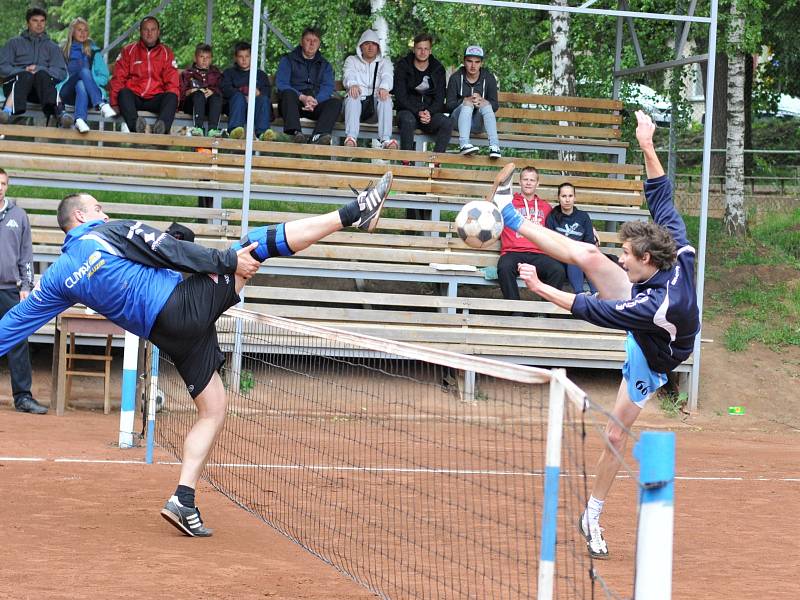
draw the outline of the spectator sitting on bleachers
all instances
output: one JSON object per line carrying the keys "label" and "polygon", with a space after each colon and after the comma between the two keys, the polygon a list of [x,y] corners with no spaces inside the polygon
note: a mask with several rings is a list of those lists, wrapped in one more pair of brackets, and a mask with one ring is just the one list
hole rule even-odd
{"label": "spectator sitting on bleachers", "polygon": [[[213,51],[210,45],[203,43],[196,45],[193,64],[181,72],[180,79],[180,94],[182,110],[187,113],[192,114],[194,124],[189,132],[192,136],[204,136],[207,132],[210,137],[219,137],[221,133],[219,125],[223,102],[221,86],[222,72],[212,64],[213,58]],[[208,126],[204,129],[207,120]]]}
{"label": "spectator sitting on bleachers", "polygon": [[400,135],[400,147],[404,150],[414,150],[414,132],[417,127],[426,133],[435,134],[435,152],[445,152],[451,136],[453,123],[444,113],[446,86],[446,75],[444,67],[431,53],[433,39],[430,34],[425,33],[415,36],[413,49],[404,57],[398,60],[395,66],[395,80],[394,91]]}
{"label": "spectator sitting on bleachers", "polygon": [[[546,227],[574,240],[593,244],[597,243],[591,218],[585,211],[575,208],[575,188],[571,183],[565,182],[558,186],[559,206],[554,207],[546,219]],[[585,276],[581,269],[575,265],[562,263],[566,271],[567,278],[575,293],[583,293]],[[589,281],[590,292],[596,291]]]}
{"label": "spectator sitting on bleachers", "polygon": [[[501,255],[497,264],[497,274],[503,297],[507,299],[519,300],[520,296],[517,281],[519,263],[525,263],[536,266],[539,278],[557,289],[562,289],[567,283],[565,269],[560,262],[543,253],[540,248],[512,229],[505,227],[501,235]],[[551,211],[551,206],[536,194],[539,181],[538,169],[528,165],[520,173],[520,183],[521,192],[513,195],[513,205],[525,219],[544,226]]]}
{"label": "spectator sitting on bleachers", "polygon": [[360,36],[355,55],[348,56],[344,64],[343,84],[347,94],[344,103],[345,127],[346,137],[344,145],[355,147],[357,143],[360,121],[378,123],[378,139],[384,149],[397,149],[397,142],[391,137],[393,113],[393,105],[390,93],[393,86],[393,66],[389,58],[382,56],[378,35],[373,29],[368,29]]}
{"label": "spectator sitting on bleachers", "polygon": [[[276,75],[276,85],[279,95],[278,103],[279,111],[284,120],[284,133],[293,136],[294,143],[303,143],[307,141],[318,144],[330,144],[332,131],[341,109],[341,99],[333,96],[334,90],[333,70],[330,64],[319,51],[321,40],[321,30],[308,26],[302,33],[300,44],[292,51],[284,55],[279,62]],[[310,140],[302,133],[300,117],[317,121]]]}
{"label": "spectator sitting on bleachers", "polygon": [[70,127],[73,121],[71,116],[64,113],[63,106],[58,106],[56,85],[68,75],[62,51],[45,33],[47,14],[42,8],[30,8],[26,13],[27,29],[20,35],[9,40],[0,50],[0,77],[3,83],[3,91],[6,98],[3,108],[0,112],[0,123],[8,123],[12,115],[18,115],[27,111],[27,101],[37,102],[42,105],[42,110],[49,123],[51,116],[64,127]]}
{"label": "spectator sitting on bleachers", "polygon": [[169,135],[176,112],[180,90],[179,76],[173,51],[160,41],[160,25],[156,17],[144,17],[140,23],[140,40],[124,47],[115,64],[110,87],[110,104],[121,113],[128,131],[142,133],[146,131],[146,121],[137,114],[139,110],[157,113],[157,119],[152,129],[152,133]]}
{"label": "spectator sitting on bleachers", "polygon": [[[223,72],[222,83],[222,92],[228,104],[229,119],[228,123],[230,137],[234,139],[243,139],[245,131],[251,62],[251,44],[244,41],[235,43],[234,52],[234,64]],[[271,87],[268,76],[263,70],[256,69],[255,111],[254,130],[256,137],[267,140],[272,138],[270,127],[271,109]]]}
{"label": "spectator sitting on bleachers", "polygon": [[450,113],[453,122],[459,129],[459,150],[462,155],[471,155],[478,152],[479,148],[470,143],[470,132],[486,132],[489,140],[489,158],[496,159],[501,157],[495,114],[499,106],[496,76],[483,67],[484,51],[480,46],[470,45],[465,52],[462,67],[450,76],[447,88],[445,110]]}
{"label": "spectator sitting on bleachers", "polygon": [[100,48],[89,38],[89,25],[85,19],[79,17],[70,22],[67,38],[62,48],[67,65],[68,77],[57,86],[61,100],[64,104],[73,104],[75,111],[74,127],[82,134],[91,131],[87,121],[89,107],[99,108],[103,117],[109,119],[115,117],[116,113],[107,101],[104,89],[109,80],[109,73],[105,60],[99,52]]}

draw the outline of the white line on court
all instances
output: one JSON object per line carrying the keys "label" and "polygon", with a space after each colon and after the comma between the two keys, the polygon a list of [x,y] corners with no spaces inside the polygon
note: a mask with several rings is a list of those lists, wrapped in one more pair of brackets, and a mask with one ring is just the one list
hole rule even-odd
{"label": "white line on court", "polygon": [[[497,471],[489,470],[472,470],[452,469],[373,467],[315,465],[257,464],[235,463],[208,463],[208,467],[255,469],[261,468],[266,469],[336,471],[375,472],[391,472],[402,473],[507,476],[542,477],[542,472]],[[142,465],[147,464],[142,460],[125,460],[70,458],[64,457],[51,459],[42,457],[18,457],[0,456],[0,462],[46,462],[80,464],[125,464]],[[774,481],[789,482],[800,482],[800,478],[794,477],[771,477],[755,476],[751,477],[739,476],[734,477],[728,476],[676,476],[675,480],[684,481],[753,481],[770,482]],[[169,466],[174,466],[182,464],[176,461],[157,461],[153,464]],[[620,479],[629,479],[630,475],[625,474],[616,476]],[[560,477],[572,477],[567,473],[562,473]]]}

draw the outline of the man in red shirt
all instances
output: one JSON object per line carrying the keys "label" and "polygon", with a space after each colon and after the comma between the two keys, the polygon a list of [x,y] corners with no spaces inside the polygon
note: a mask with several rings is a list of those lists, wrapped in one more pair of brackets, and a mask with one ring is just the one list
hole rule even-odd
{"label": "man in red shirt", "polygon": [[172,50],[160,42],[160,25],[157,19],[151,16],[143,18],[140,24],[140,40],[123,48],[115,64],[113,76],[110,83],[110,103],[122,116],[129,131],[145,132],[146,121],[138,115],[139,109],[156,113],[158,117],[151,132],[169,134],[176,112],[180,88],[179,76],[175,59]]}
{"label": "man in red shirt", "polygon": [[[497,270],[500,287],[504,298],[516,300],[520,299],[519,289],[517,279],[519,273],[518,264],[524,263],[536,266],[540,279],[555,288],[562,289],[567,282],[564,266],[556,260],[547,255],[535,244],[506,226],[501,234],[501,255],[497,265]],[[528,166],[520,172],[520,185],[521,193],[515,193],[512,201],[513,205],[525,219],[544,226],[552,207],[535,193],[539,182],[539,175],[536,167]]]}

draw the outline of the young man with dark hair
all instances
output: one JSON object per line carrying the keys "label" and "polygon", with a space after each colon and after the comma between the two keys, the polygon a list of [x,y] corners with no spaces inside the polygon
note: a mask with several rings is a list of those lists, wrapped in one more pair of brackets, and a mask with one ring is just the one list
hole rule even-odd
{"label": "young man with dark hair", "polygon": [[140,40],[124,47],[115,63],[113,75],[110,84],[110,97],[109,102],[123,118],[128,131],[142,133],[146,132],[146,121],[137,114],[139,110],[154,112],[158,115],[151,132],[157,134],[169,134],[173,123],[178,104],[180,89],[179,75],[173,51],[160,41],[160,23],[155,17],[150,16],[142,19],[140,23]]}
{"label": "young man with dark hair", "polygon": [[27,29],[20,35],[9,40],[0,50],[0,77],[6,99],[0,114],[0,124],[8,123],[12,115],[26,113],[28,100],[42,104],[42,110],[49,123],[51,116],[63,127],[70,127],[73,123],[72,117],[64,112],[63,107],[58,104],[57,84],[67,77],[67,68],[62,50],[45,33],[47,14],[42,8],[29,8],[26,13]]}
{"label": "young man with dark hair", "polygon": [[[314,27],[306,27],[302,33],[300,43],[296,48],[282,57],[277,68],[275,83],[278,91],[278,109],[284,120],[284,133],[292,137],[295,144],[308,142],[316,144],[329,145],[332,138],[331,133],[341,110],[342,100],[334,95],[334,79],[332,66],[319,51],[321,43],[321,31]],[[317,121],[310,140],[303,134],[300,121],[301,117]]]}
{"label": "young man with dark hair", "polygon": [[618,265],[608,260],[594,244],[578,242],[524,220],[511,203],[511,182],[514,166],[508,164],[497,176],[497,191],[493,199],[501,211],[506,225],[537,244],[543,251],[560,261],[580,267],[599,292],[595,295],[568,293],[544,284],[533,266],[520,264],[520,275],[530,290],[592,324],[627,331],[626,360],[622,369],[622,379],[612,413],[605,430],[610,447],[603,450],[598,463],[592,494],[578,524],[592,558],[605,559],[609,554],[599,521],[605,500],[620,467],[618,458],[625,450],[627,433],[652,395],[667,382],[667,374],[691,355],[700,326],[695,279],[695,250],[689,243],[684,222],[674,207],[672,185],[665,175],[653,145],[654,123],[644,112],[638,110],[636,136],[644,156],[646,171],[645,196],[654,222],[628,222],[620,230],[623,251]]}
{"label": "young man with dark hair", "polygon": [[[97,199],[83,192],[65,197],[59,205],[57,219],[66,236],[62,255],[50,266],[27,300],[12,308],[0,322],[0,356],[69,306],[80,302],[142,338],[148,339],[169,354],[197,407],[199,417],[186,437],[178,487],[160,514],[187,536],[210,537],[195,505],[195,487],[226,417],[226,393],[218,372],[225,360],[218,346],[215,322],[225,310],[239,302],[239,293],[263,261],[273,256],[288,256],[345,227],[354,226],[369,232],[374,230],[393,179],[388,171],[374,188],[370,187],[337,211],[272,226],[255,228],[228,250],[211,250],[162,232],[139,221],[109,221]],[[193,274],[184,279],[180,272]]]}
{"label": "young man with dark hair", "polygon": [[434,151],[438,153],[446,152],[452,132],[453,122],[445,115],[446,75],[444,67],[431,53],[433,40],[431,34],[423,33],[414,37],[412,50],[395,64],[394,87],[395,102],[400,133],[400,147],[404,150],[414,150],[414,131],[418,128],[424,132],[435,135]]}
{"label": "young man with dark hair", "polygon": [[[249,42],[240,41],[234,45],[234,64],[223,72],[221,88],[223,95],[228,103],[229,120],[228,125],[230,137],[234,139],[240,139],[244,138],[247,115],[247,107],[249,92],[249,81],[251,65],[251,46]],[[264,136],[267,132],[271,133],[270,127],[271,107],[271,87],[268,76],[263,70],[257,69],[256,75],[254,133],[257,138],[267,140],[272,138]]]}
{"label": "young man with dark hair", "polygon": [[[15,306],[28,297],[33,287],[32,249],[31,228],[26,212],[6,197],[9,180],[8,174],[0,167],[0,318]],[[31,395],[32,371],[27,340],[24,338],[8,352],[8,360],[15,410],[28,413],[45,414],[49,410],[37,402]]]}

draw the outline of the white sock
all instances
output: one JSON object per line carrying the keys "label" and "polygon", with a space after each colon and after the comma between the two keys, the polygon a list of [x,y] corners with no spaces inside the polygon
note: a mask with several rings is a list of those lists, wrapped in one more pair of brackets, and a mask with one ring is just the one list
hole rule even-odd
{"label": "white sock", "polygon": [[602,512],[605,501],[596,499],[595,497],[590,495],[584,515],[584,521],[587,526],[593,523],[595,524],[599,522],[599,519]]}

